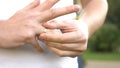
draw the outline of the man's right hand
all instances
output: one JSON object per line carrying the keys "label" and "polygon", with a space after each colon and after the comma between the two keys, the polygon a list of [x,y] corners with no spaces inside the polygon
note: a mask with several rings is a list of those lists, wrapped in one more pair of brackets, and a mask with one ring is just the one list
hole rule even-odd
{"label": "man's right hand", "polygon": [[0,23],[0,47],[3,48],[11,48],[25,45],[26,44],[32,44],[36,49],[41,51],[42,49],[38,44],[36,40],[36,35],[40,34],[41,33],[42,33],[45,28],[41,26],[41,23],[48,21],[57,17],[63,15],[70,13],[75,12],[79,10],[79,7],[77,6],[69,6],[61,8],[59,8],[51,9],[52,6],[58,2],[58,0],[46,0],[44,3],[40,4],[39,5],[39,0],[36,0],[24,8],[15,13],[12,17],[2,23]]}

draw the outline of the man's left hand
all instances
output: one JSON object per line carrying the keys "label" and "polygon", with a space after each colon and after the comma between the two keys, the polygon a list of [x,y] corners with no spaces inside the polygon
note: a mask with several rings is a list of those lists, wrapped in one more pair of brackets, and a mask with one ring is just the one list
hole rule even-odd
{"label": "man's left hand", "polygon": [[[69,56],[70,57],[75,57],[82,54],[87,48],[88,36],[88,28],[86,24],[82,21],[74,20],[69,21],[63,20],[57,21],[59,20],[54,20],[50,21],[46,23],[43,24],[43,26],[49,29],[50,29],[52,30],[41,34],[40,33],[39,39],[40,39],[44,41],[45,41],[46,44],[50,50],[60,56],[65,57]],[[54,31],[54,29],[60,29],[62,33],[57,33],[59,32]]]}

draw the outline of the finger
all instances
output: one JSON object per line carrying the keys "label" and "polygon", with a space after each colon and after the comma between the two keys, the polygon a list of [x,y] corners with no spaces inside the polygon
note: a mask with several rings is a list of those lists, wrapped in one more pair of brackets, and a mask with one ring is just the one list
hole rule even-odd
{"label": "finger", "polygon": [[35,33],[36,34],[38,35],[42,33],[47,33],[51,31],[48,29],[47,29],[40,24],[38,22],[35,26],[35,28],[33,30]]}
{"label": "finger", "polygon": [[70,21],[66,20],[51,20],[46,23],[44,23],[41,25],[48,29],[60,29],[62,33],[75,32],[79,30],[80,30],[78,24],[79,23],[75,21],[77,20],[68,20]]}
{"label": "finger", "polygon": [[49,9],[59,1],[60,0],[46,0],[46,1],[34,9],[36,10],[43,11]]}
{"label": "finger", "polygon": [[34,1],[25,7],[24,9],[32,9],[39,5],[40,4],[40,0],[34,0]]}
{"label": "finger", "polygon": [[42,24],[42,26],[43,26],[49,29],[64,29],[68,26],[68,27],[71,27],[73,25],[69,26],[68,25],[69,24],[65,21],[61,20],[57,21],[59,20],[51,20],[47,22]]}
{"label": "finger", "polygon": [[80,7],[77,5],[71,5],[73,6],[69,6],[60,8],[51,9],[46,11],[39,15],[41,16],[37,19],[41,22],[45,22],[60,16],[71,13],[78,11]]}
{"label": "finger", "polygon": [[49,42],[48,41],[47,46],[56,48],[61,50],[70,51],[84,52],[87,48],[87,43],[68,43],[70,44],[61,43]]}
{"label": "finger", "polygon": [[43,33],[38,37],[43,40],[52,42],[65,43],[72,43],[85,42],[87,40],[83,37],[85,36],[81,36],[83,35],[79,33],[81,32],[71,32],[67,33]]}
{"label": "finger", "polygon": [[34,30],[36,34],[39,34],[44,33],[46,28],[41,25],[42,24],[37,24],[35,29]]}
{"label": "finger", "polygon": [[62,57],[74,57],[78,56],[82,54],[82,52],[70,51],[64,51],[53,47],[49,47],[50,50],[54,53]]}
{"label": "finger", "polygon": [[36,39],[35,38],[30,41],[32,45],[37,51],[42,52],[43,52],[43,50],[40,46]]}

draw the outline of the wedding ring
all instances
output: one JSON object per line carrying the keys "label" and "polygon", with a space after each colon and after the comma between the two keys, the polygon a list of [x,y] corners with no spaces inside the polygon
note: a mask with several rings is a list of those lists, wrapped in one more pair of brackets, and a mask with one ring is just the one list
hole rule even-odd
{"label": "wedding ring", "polygon": [[43,33],[49,32],[48,31],[48,29],[43,29]]}

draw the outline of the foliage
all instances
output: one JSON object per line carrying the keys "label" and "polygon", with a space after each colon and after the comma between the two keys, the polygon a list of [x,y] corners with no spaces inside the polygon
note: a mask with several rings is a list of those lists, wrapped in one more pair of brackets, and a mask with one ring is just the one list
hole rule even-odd
{"label": "foliage", "polygon": [[120,43],[120,32],[117,26],[116,26],[112,24],[104,24],[106,25],[102,25],[104,26],[99,30],[90,38],[89,43],[89,49],[90,47],[91,51],[102,52],[111,52],[118,51],[120,46],[119,47]]}
{"label": "foliage", "polygon": [[103,53],[99,52],[95,53],[96,52],[90,52],[88,49],[87,51],[83,53],[82,57],[84,57],[82,58],[86,60],[90,60],[94,61],[92,60],[97,61],[119,61],[120,63],[120,53],[114,53],[116,52],[110,53],[105,53],[101,52]]}
{"label": "foliage", "polygon": [[120,20],[120,10],[119,12],[120,6],[119,8],[120,4],[120,0],[108,0],[109,8],[109,9],[106,21],[110,22],[111,23],[115,24],[120,27],[120,22],[119,24]]}

